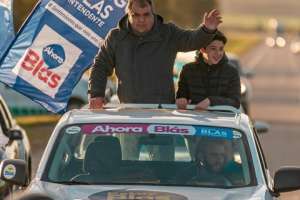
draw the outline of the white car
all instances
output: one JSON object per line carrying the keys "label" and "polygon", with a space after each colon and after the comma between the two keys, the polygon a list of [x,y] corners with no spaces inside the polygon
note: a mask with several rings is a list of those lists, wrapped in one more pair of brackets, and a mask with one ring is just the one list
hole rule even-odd
{"label": "white car", "polygon": [[[153,199],[194,200],[220,199],[241,200],[267,200],[276,199],[281,192],[294,190],[300,187],[300,168],[283,168],[276,172],[274,180],[270,177],[254,126],[248,116],[233,108],[225,106],[211,107],[206,111],[184,110],[177,110],[174,105],[124,105],[108,106],[102,110],[73,110],[65,114],[58,123],[50,139],[42,158],[35,177],[28,187],[27,193],[42,193],[56,200],[69,200],[80,199],[84,200],[103,199]],[[25,174],[23,170],[25,164],[17,160],[4,160],[0,167],[0,178],[9,182],[25,185],[22,181]],[[256,131],[264,131],[262,127]],[[193,109],[192,105],[188,109]]]}

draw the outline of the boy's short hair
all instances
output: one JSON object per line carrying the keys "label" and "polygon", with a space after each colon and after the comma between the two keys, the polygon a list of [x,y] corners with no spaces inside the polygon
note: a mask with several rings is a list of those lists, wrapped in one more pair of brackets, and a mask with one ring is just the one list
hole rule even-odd
{"label": "boy's short hair", "polygon": [[225,35],[220,31],[217,30],[215,35],[211,41],[211,42],[215,40],[216,40],[220,41],[224,43],[224,46],[227,42],[227,39]]}
{"label": "boy's short hair", "polygon": [[[223,42],[225,46],[226,42],[227,44],[227,39],[226,37],[221,31],[217,30],[215,35],[211,41],[208,45],[203,48],[205,48],[212,42],[216,40],[219,41]],[[198,60],[202,55],[200,51],[198,49],[195,54],[196,54],[195,59]]]}

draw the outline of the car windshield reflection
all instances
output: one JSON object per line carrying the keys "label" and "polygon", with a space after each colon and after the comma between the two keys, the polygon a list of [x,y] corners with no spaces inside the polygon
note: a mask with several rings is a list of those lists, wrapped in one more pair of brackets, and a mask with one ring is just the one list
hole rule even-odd
{"label": "car windshield reflection", "polygon": [[[173,125],[133,124],[82,124],[65,127],[61,132],[55,148],[48,162],[46,172],[43,179],[47,181],[66,184],[70,183],[97,184],[129,184],[144,185],[193,186],[226,188],[250,186],[255,184],[253,172],[253,168],[246,141],[242,132],[227,128]],[[149,134],[147,130],[154,129],[162,132],[166,129],[171,127],[174,134]],[[205,133],[204,135],[190,134],[185,136],[186,129],[191,129]]]}

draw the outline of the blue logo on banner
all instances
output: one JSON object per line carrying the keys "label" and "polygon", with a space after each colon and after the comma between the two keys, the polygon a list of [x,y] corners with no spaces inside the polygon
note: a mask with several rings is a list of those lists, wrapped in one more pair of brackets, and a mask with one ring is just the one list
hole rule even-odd
{"label": "blue logo on banner", "polygon": [[196,135],[208,137],[218,138],[229,139],[233,139],[233,130],[230,128],[212,127],[211,127],[200,126],[196,127]]}
{"label": "blue logo on banner", "polygon": [[43,51],[42,55],[45,62],[49,67],[49,69],[52,69],[57,67],[61,65],[62,65],[65,60],[65,52],[62,46],[57,44],[51,44],[53,45],[49,45],[44,48]]}

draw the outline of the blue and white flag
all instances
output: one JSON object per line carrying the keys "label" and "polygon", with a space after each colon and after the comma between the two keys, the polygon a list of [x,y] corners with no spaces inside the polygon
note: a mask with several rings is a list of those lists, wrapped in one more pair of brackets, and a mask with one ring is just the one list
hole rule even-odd
{"label": "blue and white flag", "polygon": [[86,69],[90,67],[96,54],[99,50],[100,45],[111,28],[115,27],[120,19],[124,14],[127,0],[41,0],[21,29],[11,47],[6,53],[0,63],[0,80],[9,86],[27,96],[44,107],[48,110],[57,113],[61,113],[65,111],[69,97],[73,89]]}
{"label": "blue and white flag", "polygon": [[9,44],[13,41],[14,37],[14,33],[13,20],[11,8],[12,2],[12,0],[0,0],[0,59],[9,46]]}

